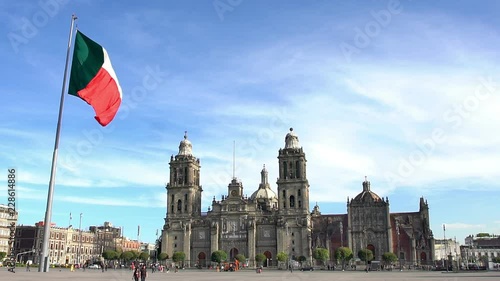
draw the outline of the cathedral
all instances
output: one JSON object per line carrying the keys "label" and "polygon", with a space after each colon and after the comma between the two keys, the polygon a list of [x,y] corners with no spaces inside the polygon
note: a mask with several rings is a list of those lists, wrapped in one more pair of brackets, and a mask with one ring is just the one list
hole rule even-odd
{"label": "cathedral", "polygon": [[409,265],[431,264],[434,256],[434,244],[432,232],[429,227],[429,210],[427,202],[421,197],[418,212],[389,213],[389,199],[380,197],[371,190],[370,183],[366,178],[362,184],[363,190],[355,197],[347,200],[347,214],[321,214],[318,204],[310,211],[309,198],[310,188],[307,176],[305,152],[299,143],[298,137],[291,128],[285,139],[285,146],[278,151],[279,173],[276,194],[271,187],[268,177],[268,172],[264,166],[261,172],[261,181],[257,190],[249,197],[243,195],[243,184],[234,177],[228,185],[228,192],[219,201],[214,197],[207,213],[202,213],[201,199],[203,190],[200,184],[200,160],[193,155],[192,144],[185,135],[179,146],[179,153],[170,159],[170,178],[167,184],[167,211],[162,234],[161,252],[166,252],[170,257],[175,252],[185,252],[187,266],[206,266],[210,264],[211,253],[217,250],[224,250],[228,255],[228,260],[233,261],[236,255],[241,254],[247,257],[250,266],[254,265],[256,254],[264,254],[267,258],[264,262],[264,266],[277,266],[276,254],[285,252],[291,259],[304,261],[309,264],[315,264],[312,256],[314,247],[328,248],[330,255],[330,264],[334,263],[334,252],[339,247],[349,247],[355,256],[360,249],[370,249],[374,255],[374,260],[380,260],[384,252],[393,252]]}

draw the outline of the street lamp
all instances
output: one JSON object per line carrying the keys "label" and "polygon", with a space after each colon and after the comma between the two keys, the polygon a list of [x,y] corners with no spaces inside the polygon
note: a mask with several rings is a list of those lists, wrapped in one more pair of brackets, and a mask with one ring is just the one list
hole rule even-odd
{"label": "street lamp", "polygon": [[444,264],[446,268],[447,273],[448,271],[447,254],[447,246],[446,233],[445,235],[446,231],[445,224],[443,224],[444,241],[445,246],[445,250],[444,254],[445,254]]}
{"label": "street lamp", "polygon": [[158,248],[159,244],[158,231],[158,229],[156,229],[156,235],[155,248],[156,246],[155,253],[155,263],[159,262],[158,261],[158,254],[159,246]]}
{"label": "street lamp", "polygon": [[398,256],[400,271],[402,271],[401,258],[401,253],[400,236],[400,227],[399,222],[400,221],[396,220],[397,240],[398,238]]}

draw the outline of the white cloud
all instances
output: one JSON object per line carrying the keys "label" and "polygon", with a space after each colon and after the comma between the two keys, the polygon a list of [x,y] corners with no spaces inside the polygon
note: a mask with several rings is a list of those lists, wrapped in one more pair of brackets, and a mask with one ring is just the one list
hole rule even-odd
{"label": "white cloud", "polygon": [[469,229],[481,229],[485,227],[485,225],[481,224],[476,224],[458,223],[445,223],[446,227],[446,229],[454,230]]}

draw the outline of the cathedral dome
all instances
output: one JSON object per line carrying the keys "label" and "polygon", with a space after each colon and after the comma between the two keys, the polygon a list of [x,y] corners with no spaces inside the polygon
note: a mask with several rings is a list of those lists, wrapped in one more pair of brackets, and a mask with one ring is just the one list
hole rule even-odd
{"label": "cathedral dome", "polygon": [[179,151],[178,155],[188,156],[192,156],[192,146],[191,142],[187,139],[187,132],[185,132],[184,138],[180,143],[179,147]]}
{"label": "cathedral dome", "polygon": [[259,199],[265,199],[272,200],[277,198],[276,195],[276,194],[273,190],[268,187],[263,188],[259,187],[259,189],[252,194],[251,197],[252,200]]}
{"label": "cathedral dome", "polygon": [[365,177],[365,181],[363,183],[363,191],[357,195],[354,199],[354,201],[372,201],[376,202],[378,201],[382,201],[382,199],[375,193],[370,190],[370,183]]}
{"label": "cathedral dome", "polygon": [[290,132],[286,135],[285,140],[285,149],[300,149],[300,145],[299,143],[298,136],[293,132],[293,128],[290,128]]}
{"label": "cathedral dome", "polygon": [[265,165],[261,171],[261,182],[257,191],[256,191],[251,195],[251,199],[253,200],[258,199],[277,200],[277,197],[275,192],[271,189],[269,184],[268,181],[268,173],[266,168]]}

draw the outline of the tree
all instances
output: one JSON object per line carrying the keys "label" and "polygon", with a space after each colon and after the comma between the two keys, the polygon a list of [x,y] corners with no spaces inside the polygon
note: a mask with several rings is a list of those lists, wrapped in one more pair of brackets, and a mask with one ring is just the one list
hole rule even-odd
{"label": "tree", "polygon": [[493,257],[492,260],[494,263],[500,263],[500,256],[496,256],[498,257]]}
{"label": "tree", "polygon": [[149,256],[149,252],[145,251],[140,253],[138,258],[141,260],[146,261],[148,260],[150,255]]}
{"label": "tree", "polygon": [[7,253],[5,252],[0,252],[0,261],[4,259],[7,255]]}
{"label": "tree", "polygon": [[287,261],[288,260],[288,256],[285,252],[281,252],[279,253],[278,253],[276,257],[278,261],[281,265]]}
{"label": "tree", "polygon": [[278,253],[276,257],[279,262],[284,262],[288,260],[288,255],[286,253],[282,252],[281,252],[279,253]]}
{"label": "tree", "polygon": [[133,259],[138,259],[140,257],[140,253],[138,252],[139,251],[133,250],[131,251],[133,255]]}
{"label": "tree", "polygon": [[172,258],[173,261],[177,263],[179,262],[183,262],[184,261],[186,256],[184,252],[180,251],[178,252],[174,252]]}
{"label": "tree", "polygon": [[257,264],[258,265],[260,266],[265,259],[266,261],[267,257],[263,254],[258,254],[255,256],[255,260]]}
{"label": "tree", "polygon": [[237,260],[241,263],[245,263],[246,261],[246,257],[244,255],[240,254],[236,255],[235,259]]}
{"label": "tree", "polygon": [[121,254],[121,258],[125,260],[125,261],[129,261],[134,259],[135,257],[134,252],[132,251],[126,251]]}
{"label": "tree", "polygon": [[353,254],[351,249],[347,247],[340,247],[336,249],[335,254],[335,258],[336,260],[341,262],[342,268],[343,271],[345,268],[345,263],[353,258]]}
{"label": "tree", "polygon": [[227,259],[227,253],[225,251],[221,250],[216,250],[218,251],[214,251],[211,256],[211,261],[216,262],[219,264]]}
{"label": "tree", "polygon": [[115,251],[111,250],[107,250],[102,253],[102,257],[107,260],[113,260],[118,258],[118,253]]}
{"label": "tree", "polygon": [[485,237],[490,237],[490,234],[488,233],[479,233],[475,236],[478,238]]}
{"label": "tree", "polygon": [[397,261],[398,260],[397,255],[391,252],[387,252],[382,255],[382,260],[384,261],[385,265],[390,265]]}
{"label": "tree", "polygon": [[159,254],[158,259],[162,261],[163,261],[169,258],[169,255],[167,253],[163,252]]}
{"label": "tree", "polygon": [[369,261],[373,260],[373,254],[371,250],[367,249],[362,249],[358,251],[358,256],[362,261],[367,262],[371,262]]}
{"label": "tree", "polygon": [[321,248],[317,247],[319,248],[314,249],[313,256],[313,258],[317,260],[318,261],[320,261],[323,265],[324,266],[326,262],[329,258],[329,253],[327,249],[325,248]]}

